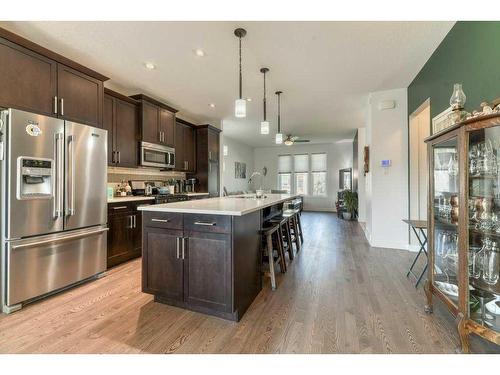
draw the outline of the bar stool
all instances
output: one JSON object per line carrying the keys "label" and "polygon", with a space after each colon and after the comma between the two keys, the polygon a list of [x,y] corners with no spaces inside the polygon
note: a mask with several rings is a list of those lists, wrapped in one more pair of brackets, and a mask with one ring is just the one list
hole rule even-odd
{"label": "bar stool", "polygon": [[295,243],[296,250],[297,254],[300,250],[301,246],[300,237],[300,233],[299,229],[297,215],[298,217],[298,210],[287,210],[283,211],[283,217],[288,217],[291,234],[291,243]]}
{"label": "bar stool", "polygon": [[[268,261],[269,265],[269,273],[271,280],[271,284],[272,290],[276,290],[275,269],[275,264],[279,264],[281,272],[284,273],[286,269],[285,261],[279,239],[281,237],[279,233],[279,225],[275,224],[264,226],[260,231],[261,236],[262,234],[262,241],[264,242],[264,246],[262,246],[263,252],[263,257],[267,256]],[[276,250],[277,256],[275,257],[275,252]]]}
{"label": "bar stool", "polygon": [[296,209],[296,217],[297,225],[301,242],[303,243],[304,241],[303,233],[301,223],[301,213],[302,215],[301,209]]}
{"label": "bar stool", "polygon": [[290,221],[290,217],[284,216],[277,216],[272,218],[269,222],[275,224],[279,225],[279,229],[281,236],[281,241],[282,247],[284,252],[288,252],[290,261],[294,260],[294,255],[291,236]]}

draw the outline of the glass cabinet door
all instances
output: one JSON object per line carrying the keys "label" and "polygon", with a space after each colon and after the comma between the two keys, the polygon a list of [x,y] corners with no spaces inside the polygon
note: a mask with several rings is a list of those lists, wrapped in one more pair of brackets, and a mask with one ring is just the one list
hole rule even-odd
{"label": "glass cabinet door", "polygon": [[454,305],[458,307],[458,224],[459,170],[457,142],[457,137],[433,145],[433,185],[434,239],[434,275],[433,280],[434,286],[447,296]]}
{"label": "glass cabinet door", "polygon": [[469,132],[468,159],[468,175],[469,187],[468,205],[469,209],[468,216],[469,243],[468,252],[469,310],[470,318],[480,324],[499,332],[500,328],[500,285],[499,278],[500,256],[500,176],[499,172],[500,160],[500,127],[493,127]]}

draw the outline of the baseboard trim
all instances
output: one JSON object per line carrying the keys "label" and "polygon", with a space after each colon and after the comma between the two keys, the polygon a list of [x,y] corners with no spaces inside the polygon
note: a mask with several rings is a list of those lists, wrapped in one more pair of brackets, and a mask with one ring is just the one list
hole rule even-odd
{"label": "baseboard trim", "polygon": [[391,249],[406,250],[408,251],[408,244],[395,241],[377,240],[373,240],[369,242],[372,247],[383,248]]}
{"label": "baseboard trim", "polygon": [[310,212],[332,212],[336,213],[337,211],[335,209],[329,208],[309,208],[305,207],[304,206],[303,211]]}

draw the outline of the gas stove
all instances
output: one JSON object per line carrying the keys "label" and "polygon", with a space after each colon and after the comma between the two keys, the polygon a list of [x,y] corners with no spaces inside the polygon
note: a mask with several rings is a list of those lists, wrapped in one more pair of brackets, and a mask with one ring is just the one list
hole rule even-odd
{"label": "gas stove", "polygon": [[185,194],[179,193],[177,194],[159,194],[153,195],[155,199],[155,204],[169,203],[182,201],[186,201],[190,198]]}

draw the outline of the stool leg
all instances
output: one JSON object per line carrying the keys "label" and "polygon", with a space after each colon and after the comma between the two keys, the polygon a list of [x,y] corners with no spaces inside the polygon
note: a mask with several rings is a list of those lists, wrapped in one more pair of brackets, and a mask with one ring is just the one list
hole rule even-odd
{"label": "stool leg", "polygon": [[277,248],[279,256],[280,262],[280,269],[282,273],[286,273],[287,269],[284,253],[283,240],[280,228],[276,233],[277,239]]}
{"label": "stool leg", "polygon": [[296,217],[297,222],[298,226],[299,234],[300,234],[300,238],[302,243],[304,242],[302,229],[301,224],[300,214],[297,214]]}
{"label": "stool leg", "polygon": [[288,249],[289,257],[291,261],[294,259],[293,246],[291,239],[290,226],[290,224],[288,220],[287,220],[285,224],[285,233],[288,246]]}
{"label": "stool leg", "polygon": [[276,284],[274,266],[273,246],[272,239],[271,235],[267,235],[267,250],[269,262],[269,269],[270,273],[271,283],[272,290],[276,290]]}
{"label": "stool leg", "polygon": [[292,222],[294,234],[297,253],[300,251],[301,246],[300,242],[300,238],[298,230],[297,221],[295,214],[292,218]]}

